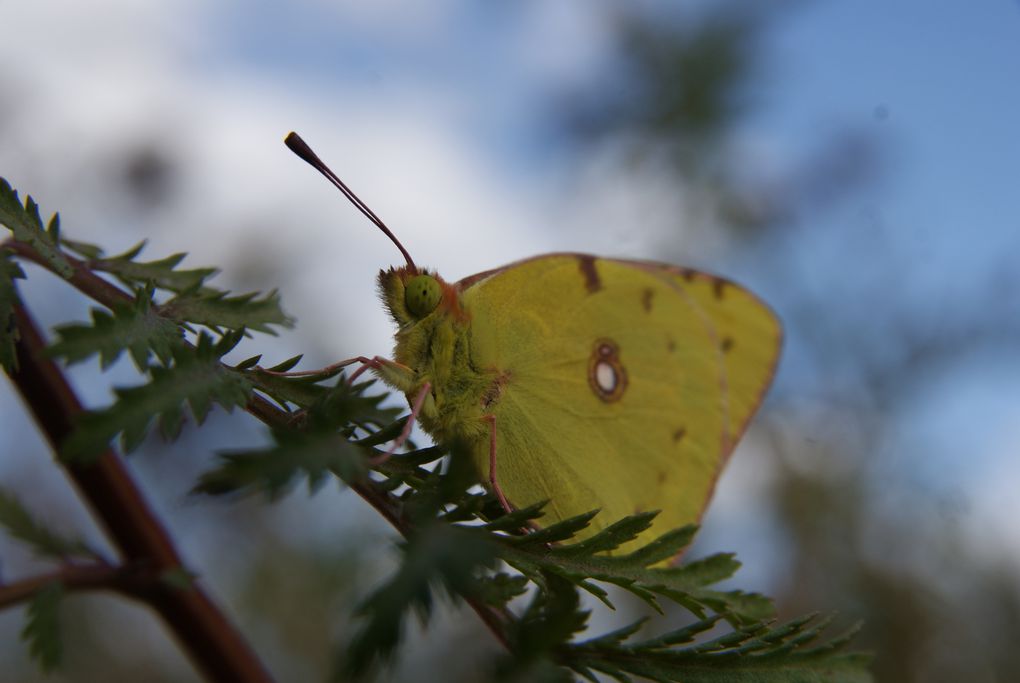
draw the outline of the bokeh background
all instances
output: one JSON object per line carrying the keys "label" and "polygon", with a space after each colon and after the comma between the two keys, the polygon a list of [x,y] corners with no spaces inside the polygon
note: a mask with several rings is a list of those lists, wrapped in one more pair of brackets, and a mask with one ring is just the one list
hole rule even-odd
{"label": "bokeh background", "polygon": [[[299,327],[277,338],[258,337],[240,351],[279,360],[303,351],[308,369],[354,354],[388,354],[392,330],[375,296],[374,273],[401,260],[390,244],[280,142],[287,131],[297,129],[403,240],[417,260],[454,279],[537,253],[564,249],[680,263],[727,275],[769,300],[786,324],[787,340],[775,388],[724,476],[692,556],[734,550],[746,565],[732,585],[775,595],[782,616],[835,611],[839,625],[865,621],[857,646],[875,651],[878,681],[1008,681],[1020,670],[1020,158],[1020,3],[1005,0],[976,3],[877,2],[489,2],[156,2],[40,0],[0,5],[0,175],[62,217],[64,234],[120,252],[145,237],[150,259],[188,250],[187,266],[221,266],[219,285],[239,290],[279,288]],[[197,499],[187,491],[216,450],[265,443],[265,430],[249,416],[219,414],[170,446],[153,438],[129,463],[187,556],[281,681],[324,680],[338,647],[355,629],[351,608],[393,565],[392,533],[357,497],[332,485],[311,497],[301,488],[277,505]],[[196,675],[149,613],[115,597],[75,595],[66,602],[67,666],[55,681],[192,681]],[[103,543],[9,385],[0,383],[0,479],[48,522]],[[445,681],[477,681],[495,646],[472,612],[449,608],[426,634],[412,627],[409,645],[387,680],[416,680],[440,667]],[[22,293],[45,326],[86,317],[88,303],[38,268],[30,268]],[[22,614],[0,613],[0,680],[32,681],[37,675],[17,640]],[[137,382],[126,361],[104,375],[91,363],[73,368],[75,386],[92,406],[110,402],[109,385]],[[40,568],[23,549],[0,540],[0,570],[8,581]]]}

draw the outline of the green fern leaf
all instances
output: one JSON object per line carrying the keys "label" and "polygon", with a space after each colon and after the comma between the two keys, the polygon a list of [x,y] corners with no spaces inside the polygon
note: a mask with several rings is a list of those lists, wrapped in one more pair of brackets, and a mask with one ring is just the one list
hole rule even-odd
{"label": "green fern leaf", "polygon": [[28,195],[23,206],[17,193],[5,179],[0,178],[0,222],[11,230],[16,240],[29,244],[49,266],[55,272],[66,279],[71,277],[74,268],[58,248],[57,236],[59,223],[55,215],[50,224],[52,230],[44,230],[37,203]]}
{"label": "green fern leaf", "polygon": [[246,405],[251,395],[252,386],[247,378],[222,366],[218,359],[240,340],[240,333],[227,336],[214,344],[210,336],[202,333],[195,347],[179,346],[172,349],[173,363],[170,367],[150,366],[151,381],[147,385],[115,389],[117,401],[106,409],[83,413],[76,429],[61,448],[62,457],[69,459],[87,459],[99,455],[119,433],[125,452],[131,452],[141,443],[154,419],[158,421],[163,438],[173,439],[179,433],[187,407],[200,425],[214,403],[228,410]]}
{"label": "green fern leaf", "polygon": [[211,495],[263,493],[271,499],[276,499],[289,492],[299,476],[304,475],[308,480],[309,490],[314,492],[326,481],[327,475],[332,474],[347,482],[360,480],[368,472],[366,452],[336,432],[302,432],[281,428],[272,433],[277,446],[268,449],[219,453],[220,465],[202,475],[192,492]]}
{"label": "green fern leaf", "polygon": [[202,268],[186,270],[176,270],[177,265],[186,257],[186,253],[178,253],[156,261],[140,262],[134,260],[145,246],[146,242],[142,241],[123,254],[106,258],[94,258],[89,264],[93,269],[110,273],[129,286],[140,284],[150,284],[160,289],[176,292],[197,290],[205,280],[217,273],[216,268]]}
{"label": "green fern leaf", "polygon": [[98,259],[102,257],[103,251],[99,246],[93,244],[65,238],[61,238],[60,244],[66,249],[86,259]]}
{"label": "green fern leaf", "polygon": [[476,596],[480,590],[477,574],[483,568],[491,566],[495,558],[495,547],[485,536],[472,530],[439,523],[431,523],[415,532],[403,546],[404,559],[396,574],[372,594],[358,610],[368,620],[349,646],[336,679],[345,681],[347,675],[359,675],[390,653],[400,641],[407,612],[414,610],[423,621],[427,621],[433,610],[433,593],[436,588],[455,600],[459,596]]}
{"label": "green fern leaf", "polygon": [[558,652],[559,662],[584,675],[593,671],[622,680],[635,676],[665,683],[867,683],[873,679],[867,669],[869,657],[858,653],[838,653],[846,640],[812,648],[806,646],[819,638],[828,621],[818,622],[815,617],[804,617],[770,628],[761,625],[735,630],[706,642],[679,648],[673,645],[688,643],[714,625],[715,619],[705,620],[649,640],[628,643],[628,638],[637,630],[618,632],[611,638],[601,637],[577,643],[567,643]]}
{"label": "green fern leaf", "polygon": [[537,592],[520,618],[512,623],[506,635],[509,644],[510,654],[497,660],[495,667],[495,677],[497,681],[570,680],[565,669],[557,666],[557,651],[576,634],[584,630],[591,612],[580,609],[579,596],[572,583],[553,574],[548,574],[543,581],[544,589]]}
{"label": "green fern leaf", "polygon": [[550,533],[557,537],[563,535],[557,527],[576,527],[580,521],[590,519],[591,515],[583,515],[523,536],[505,538],[501,555],[511,566],[541,584],[543,574],[554,574],[569,579],[610,606],[606,592],[591,580],[617,585],[632,593],[660,612],[658,598],[665,597],[683,606],[701,619],[711,611],[721,612],[736,623],[752,623],[770,617],[774,611],[771,602],[762,596],[738,591],[722,592],[709,589],[710,585],[729,577],[741,566],[731,555],[719,554],[677,567],[653,566],[676,555],[693,540],[696,527],[692,525],[667,533],[626,555],[605,555],[602,551],[615,549],[634,538],[649,526],[656,513],[641,513],[618,521],[587,540],[574,544],[548,547],[546,536]]}
{"label": "green fern leaf", "polygon": [[64,592],[62,585],[58,582],[54,582],[39,590],[28,605],[26,623],[21,633],[21,637],[28,645],[30,654],[43,671],[50,671],[58,667],[62,661],[63,650],[60,629],[59,608]]}
{"label": "green fern leaf", "polygon": [[223,328],[234,330],[249,329],[275,335],[274,326],[289,328],[293,326],[293,320],[282,311],[278,292],[274,290],[259,298],[258,292],[235,296],[228,296],[226,292],[202,290],[183,293],[173,298],[161,307],[161,314],[177,320],[206,326],[216,330]]}
{"label": "green fern leaf", "polygon": [[36,519],[25,509],[14,494],[0,487],[0,524],[10,536],[26,544],[39,556],[61,560],[76,557],[95,559],[98,554],[79,539],[67,537],[58,533]]}
{"label": "green fern leaf", "polygon": [[14,280],[26,277],[19,265],[10,259],[10,254],[5,250],[0,249],[0,366],[9,372],[17,370],[17,362],[15,346],[18,340],[18,331],[14,321],[14,307],[17,301],[17,292]]}
{"label": "green fern leaf", "polygon": [[282,405],[293,404],[303,408],[309,406],[321,398],[328,389],[319,383],[323,377],[286,377],[269,374],[257,368],[249,371],[248,376],[256,387],[262,392],[271,397]]}
{"label": "green fern leaf", "polygon": [[499,572],[480,581],[476,594],[477,599],[490,606],[501,608],[513,599],[526,593],[528,582],[526,577],[518,575],[513,575],[503,572]]}
{"label": "green fern leaf", "polygon": [[264,493],[271,499],[277,499],[290,490],[301,476],[307,477],[310,491],[316,490],[331,474],[348,483],[363,480],[368,471],[368,458],[372,451],[349,437],[343,430],[351,424],[384,423],[394,420],[398,410],[378,407],[385,396],[364,396],[365,384],[352,387],[341,380],[335,387],[320,387],[321,393],[300,420],[290,427],[272,429],[274,446],[266,449],[219,453],[220,465],[202,475],[192,492],[211,495]]}
{"label": "green fern leaf", "polygon": [[174,348],[183,344],[182,332],[176,323],[157,314],[150,303],[151,291],[139,293],[135,303],[115,304],[112,308],[112,314],[100,309],[91,309],[92,325],[76,323],[56,327],[57,341],[49,347],[48,352],[51,356],[63,358],[70,364],[82,361],[98,353],[100,357],[100,364],[103,370],[116,361],[124,350],[128,350],[135,364],[141,370],[148,368],[150,354],[154,354],[164,365],[170,362]]}

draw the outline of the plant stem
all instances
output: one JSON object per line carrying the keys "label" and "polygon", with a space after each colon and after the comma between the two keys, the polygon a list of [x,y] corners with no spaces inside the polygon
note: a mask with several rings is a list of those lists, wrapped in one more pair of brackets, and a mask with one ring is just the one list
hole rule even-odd
{"label": "plant stem", "polygon": [[[110,449],[91,464],[60,463],[127,563],[148,568],[158,577],[183,568],[183,564],[168,534],[146,502],[117,454]],[[153,581],[135,594],[160,615],[183,649],[207,680],[228,683],[268,683],[273,680],[243,638],[196,582],[185,588],[176,587],[165,581]],[[84,410],[58,366],[44,354],[44,339],[26,310],[18,303],[15,307],[15,322],[20,336],[16,347],[18,368],[10,377],[54,451],[58,454],[63,443],[70,434],[76,417]]]}
{"label": "plant stem", "polygon": [[66,590],[88,590],[111,589],[130,594],[134,592],[128,588],[128,573],[126,568],[102,563],[91,563],[87,564],[68,564],[57,570],[10,583],[0,584],[0,610],[31,599],[42,589],[53,583],[60,583]]}

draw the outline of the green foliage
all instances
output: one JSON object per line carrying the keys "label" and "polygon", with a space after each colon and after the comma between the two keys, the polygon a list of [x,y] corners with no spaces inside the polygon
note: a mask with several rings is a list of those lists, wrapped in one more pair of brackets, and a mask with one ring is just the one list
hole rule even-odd
{"label": "green foliage", "polygon": [[15,345],[18,339],[17,329],[14,323],[14,307],[17,300],[17,293],[14,279],[24,279],[25,274],[18,264],[11,260],[10,255],[6,250],[0,248],[0,367],[10,371],[16,370],[16,356]]}
{"label": "green foliage", "polygon": [[47,228],[43,228],[38,206],[32,198],[28,195],[23,206],[17,193],[5,179],[0,178],[0,222],[11,230],[16,240],[30,245],[55,273],[64,278],[70,278],[74,268],[59,249],[59,218],[55,213]]}
{"label": "green foliage", "polygon": [[71,459],[87,460],[102,453],[114,437],[120,434],[122,446],[126,452],[132,451],[142,442],[153,420],[157,420],[163,437],[171,440],[179,434],[187,407],[198,423],[202,423],[214,402],[229,411],[236,407],[243,407],[251,397],[252,385],[245,377],[226,368],[219,361],[220,357],[233,348],[240,339],[240,333],[224,336],[218,343],[203,332],[199,338],[197,346],[179,346],[172,350],[173,363],[170,367],[150,366],[151,382],[141,386],[114,389],[118,400],[106,409],[86,413],[82,415],[77,428],[64,444],[61,456]]}
{"label": "green foliage", "polygon": [[51,671],[60,665],[63,653],[63,648],[60,630],[59,608],[64,594],[63,586],[58,582],[53,582],[36,592],[28,606],[26,624],[21,633],[21,637],[28,645],[30,655],[36,660],[43,671]]}
{"label": "green foliage", "polygon": [[182,331],[175,322],[160,315],[153,307],[151,302],[152,290],[138,291],[134,303],[116,303],[111,306],[112,314],[100,309],[91,309],[92,325],[75,323],[54,327],[58,340],[49,347],[50,355],[63,358],[70,364],[82,361],[99,353],[101,367],[105,369],[116,361],[124,350],[128,350],[137,368],[144,370],[148,367],[150,357],[154,355],[164,365],[169,364],[175,347],[181,347],[183,340]]}
{"label": "green foliage", "polygon": [[[841,653],[849,635],[817,644],[829,621],[807,617],[780,625],[773,624],[771,603],[760,595],[710,590],[706,587],[730,576],[738,565],[724,553],[676,567],[660,567],[657,563],[675,554],[694,537],[693,526],[671,532],[625,555],[605,555],[643,531],[655,515],[639,514],[624,519],[585,541],[563,544],[594,517],[593,513],[533,532],[494,533],[509,524],[515,528],[540,513],[535,507],[481,525],[426,523],[403,547],[403,562],[392,578],[375,591],[362,608],[367,623],[348,647],[339,676],[360,675],[391,654],[398,644],[403,622],[413,610],[425,622],[432,611],[436,590],[455,599],[469,598],[498,614],[509,615],[509,602],[521,595],[529,584],[537,589],[521,615],[509,618],[502,634],[510,651],[493,664],[495,681],[572,680],[568,670],[593,681],[597,672],[625,682],[636,676],[658,681],[712,681],[857,683],[869,680],[866,655]],[[588,626],[589,612],[581,608],[578,588],[593,594],[609,605],[605,591],[592,581],[615,584],[658,608],[664,598],[689,610],[698,620],[684,627],[640,640],[634,638],[647,624],[646,618],[605,635],[578,640]],[[732,623],[732,628],[717,635],[721,621]],[[511,575],[498,567],[511,566],[521,574]]]}
{"label": "green foliage", "polygon": [[[229,367],[221,360],[250,330],[270,333],[293,324],[281,309],[277,293],[234,295],[207,286],[214,269],[177,270],[184,254],[147,262],[135,261],[145,243],[119,255],[105,258],[100,247],[60,238],[56,217],[45,231],[31,198],[23,205],[7,183],[0,184],[0,220],[37,253],[40,262],[66,279],[77,268],[76,287],[96,270],[111,274],[131,290],[109,296],[109,283],[86,290],[108,310],[93,309],[90,322],[60,325],[49,354],[74,364],[96,356],[104,369],[127,351],[148,381],[136,387],[116,388],[113,405],[83,414],[60,454],[83,462],[99,454],[118,436],[125,451],[135,450],[155,423],[165,438],[176,438],[188,412],[201,424],[215,403],[227,410],[246,406],[271,424],[269,447],[220,453],[216,464],[199,478],[194,491],[210,495],[260,493],[275,501],[305,478],[311,491],[334,479],[354,487],[404,533],[399,567],[361,606],[362,626],[338,660],[337,677],[359,676],[382,666],[395,654],[411,613],[427,623],[440,599],[469,602],[508,649],[491,667],[494,681],[561,681],[605,675],[625,682],[636,676],[657,681],[854,682],[870,680],[865,657],[841,652],[849,637],[818,644],[826,623],[810,617],[776,625],[772,605],[763,595],[715,588],[740,567],[731,554],[720,553],[674,567],[668,563],[693,541],[695,526],[674,530],[636,548],[636,538],[651,524],[655,512],[628,516],[583,541],[574,536],[591,523],[594,512],[540,528],[541,504],[507,514],[492,495],[476,490],[477,474],[457,443],[391,455],[380,449],[403,432],[398,410],[381,407],[384,396],[365,394],[370,383],[351,386],[335,367],[308,375],[286,376],[300,357],[289,359],[268,370],[258,367],[259,355]],[[588,634],[589,613],[581,603],[582,590],[611,608],[609,585],[630,593],[660,613],[667,603],[686,609],[694,623],[646,638],[646,619],[600,636]],[[0,490],[0,525],[39,554],[64,561],[95,554],[77,540],[64,537],[36,521],[11,494]],[[53,668],[60,660],[58,607],[64,588],[56,582],[34,594],[23,636],[42,668]],[[5,254],[0,262],[0,322],[10,320],[20,268]],[[13,329],[0,328],[0,363],[12,367]],[[187,589],[193,577],[182,571],[162,576],[168,584]],[[63,254],[63,247],[86,259],[79,264]],[[172,295],[159,305],[159,290]],[[281,408],[272,412],[264,397]]]}
{"label": "green foliage", "polygon": [[[314,491],[326,481],[329,473],[348,483],[362,480],[368,472],[368,448],[351,440],[338,430],[351,424],[372,425],[392,422],[397,416],[397,410],[379,408],[383,396],[368,397],[363,395],[364,386],[352,387],[342,380],[334,387],[321,392],[303,415],[303,429],[277,428],[272,430],[273,446],[266,449],[219,453],[220,465],[202,475],[193,492],[215,495],[230,493],[262,493],[274,500],[289,490],[300,475],[307,477],[309,490]],[[279,379],[282,384],[294,380]]]}
{"label": "green foliage", "polygon": [[192,290],[181,294],[167,302],[162,308],[163,315],[179,320],[204,325],[218,331],[222,328],[233,330],[249,329],[270,334],[275,334],[274,326],[293,327],[293,321],[281,311],[278,293],[274,289],[260,298],[258,292],[235,296],[228,296],[227,292],[213,291],[198,291]]}
{"label": "green foliage", "polygon": [[176,292],[192,291],[200,288],[206,280],[218,271],[214,268],[203,268],[187,270],[176,270],[177,265],[187,256],[183,253],[177,253],[163,259],[147,262],[139,262],[134,260],[145,247],[147,242],[143,241],[118,256],[103,258],[101,249],[92,245],[75,242],[74,249],[91,260],[89,266],[96,270],[112,274],[125,284],[132,287],[142,284],[150,284],[160,289]]}
{"label": "green foliage", "polygon": [[456,600],[462,597],[473,597],[481,591],[477,568],[490,566],[496,558],[495,547],[485,536],[460,527],[433,522],[409,535],[408,541],[401,546],[404,554],[401,566],[391,579],[378,588],[362,605],[359,611],[367,618],[364,627],[351,643],[336,680],[344,680],[350,675],[359,675],[378,659],[389,655],[399,642],[405,613],[413,609],[424,623],[428,621],[434,605],[434,592],[439,591]]}
{"label": "green foliage", "polygon": [[580,609],[580,601],[578,592],[570,581],[554,574],[543,577],[542,590],[537,591],[519,619],[513,624],[507,635],[512,655],[506,655],[495,663],[496,680],[514,681],[539,680],[571,680],[564,669],[556,666],[557,649],[586,627],[590,613]]}
{"label": "green foliage", "polygon": [[872,680],[866,668],[869,659],[866,655],[838,653],[853,632],[821,644],[816,644],[829,621],[810,616],[777,625],[759,624],[739,629],[696,644],[695,638],[708,632],[717,623],[715,617],[651,638],[638,641],[629,640],[643,624],[639,622],[604,636],[567,645],[560,655],[565,665],[589,680],[595,680],[595,672],[606,674],[620,681],[631,681],[630,675],[663,682],[678,681],[689,683],[862,683]]}
{"label": "green foliage", "polygon": [[[700,618],[710,611],[721,613],[736,624],[753,623],[773,616],[772,602],[762,596],[739,591],[719,592],[706,587],[732,576],[740,564],[729,554],[718,554],[678,567],[652,566],[677,556],[693,539],[697,528],[692,525],[668,532],[650,543],[624,555],[604,555],[635,538],[652,523],[655,513],[643,513],[624,518],[583,542],[562,544],[587,524],[594,515],[584,515],[550,526],[535,533],[508,539],[503,557],[506,562],[538,585],[543,587],[546,577],[554,575],[569,580],[612,607],[605,590],[593,581],[617,585],[645,601],[651,607],[662,612],[657,596],[666,598],[683,606]],[[560,545],[548,545],[551,538],[559,541]]]}
{"label": "green foliage", "polygon": [[23,506],[14,494],[0,487],[0,524],[10,536],[28,545],[38,556],[64,560],[76,557],[96,558],[97,554],[81,540],[64,536],[53,530],[36,519]]}

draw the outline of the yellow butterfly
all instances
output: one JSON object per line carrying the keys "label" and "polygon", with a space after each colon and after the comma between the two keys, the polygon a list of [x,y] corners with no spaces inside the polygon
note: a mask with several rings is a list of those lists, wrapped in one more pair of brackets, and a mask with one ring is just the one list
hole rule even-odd
{"label": "yellow butterfly", "polygon": [[537,256],[451,283],[418,267],[388,229],[292,132],[286,144],[331,180],[398,245],[408,264],[379,273],[382,299],[398,327],[393,361],[375,358],[368,362],[382,380],[405,394],[422,428],[440,443],[466,442],[478,469],[506,507],[522,507],[548,499],[543,521],[557,521],[598,508],[601,512],[582,536],[590,535],[625,516],[644,511],[662,510],[642,540],[700,519],[721,470],[772,381],[781,345],[782,329],[774,313],[750,292],[727,280],[677,266],[564,253]]}

